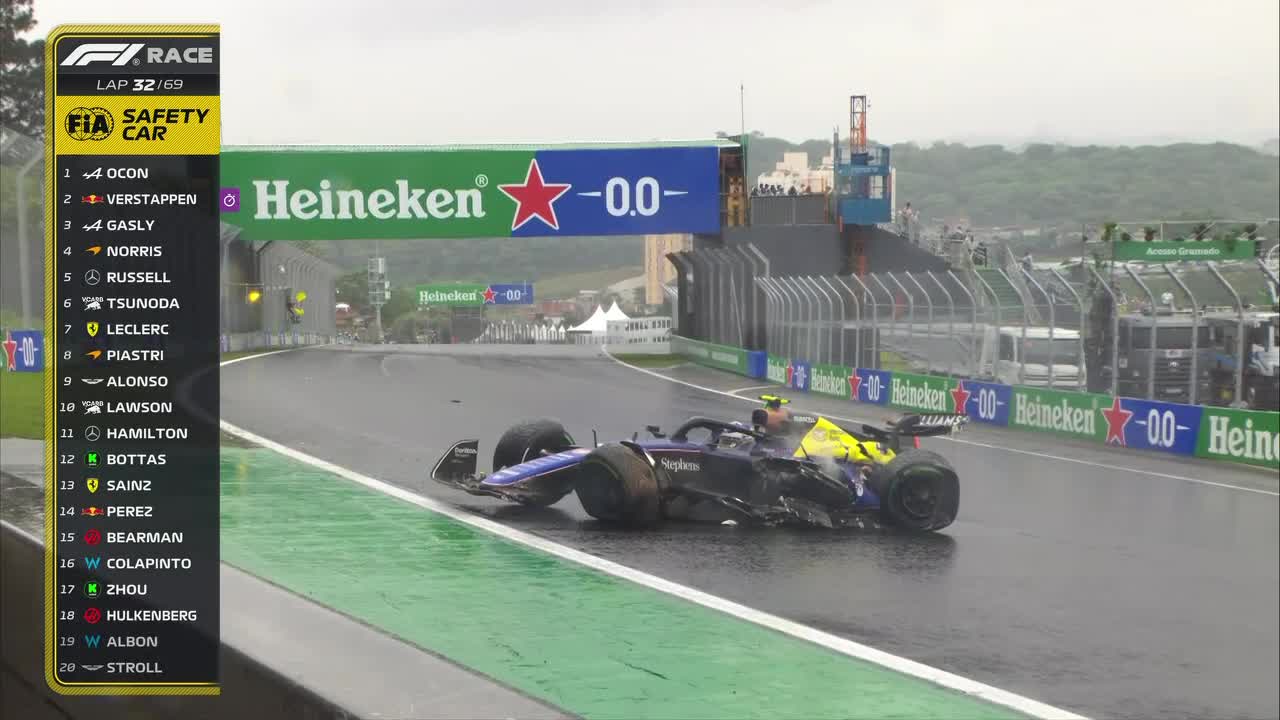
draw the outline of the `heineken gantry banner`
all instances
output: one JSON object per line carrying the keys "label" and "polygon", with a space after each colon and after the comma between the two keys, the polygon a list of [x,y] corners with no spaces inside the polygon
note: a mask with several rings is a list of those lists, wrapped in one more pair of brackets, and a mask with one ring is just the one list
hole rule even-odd
{"label": "heineken gantry banner", "polygon": [[485,284],[481,283],[445,283],[420,285],[415,288],[418,298],[416,303],[420,306],[440,306],[461,307],[491,305],[525,305],[532,304],[534,300],[533,285],[528,283]]}
{"label": "heineken gantry banner", "polygon": [[1119,261],[1167,262],[1188,261],[1211,261],[1251,259],[1254,252],[1253,241],[1239,239],[1232,244],[1222,240],[1204,241],[1187,240],[1183,241],[1144,242],[1134,241],[1112,243],[1113,259]]}
{"label": "heineken gantry banner", "polygon": [[220,155],[223,194],[239,194],[239,204],[225,206],[221,220],[243,229],[248,240],[281,240],[400,239],[709,233],[719,232],[718,148],[709,146],[616,149],[475,150],[417,149],[396,150],[228,148]]}

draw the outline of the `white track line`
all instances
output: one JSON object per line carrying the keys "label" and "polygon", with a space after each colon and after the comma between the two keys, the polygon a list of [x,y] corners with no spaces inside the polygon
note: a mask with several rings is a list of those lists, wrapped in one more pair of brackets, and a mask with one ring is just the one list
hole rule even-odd
{"label": "white track line", "polygon": [[763,385],[761,386],[753,386],[735,389],[728,391],[728,394],[737,396],[736,394],[755,390],[770,389],[777,386],[771,385]]}
{"label": "white track line", "polygon": [[[938,436],[937,439],[1006,452],[1117,471],[1128,472],[1181,481],[1194,484],[1223,488],[1273,497],[1280,497],[1280,492],[1171,474],[1136,468],[1079,459],[986,443],[950,436]],[[741,401],[757,402],[753,399],[743,397],[734,393],[758,388],[746,388],[730,391],[725,391],[674,378],[648,369],[628,364],[609,355],[610,359],[627,368],[676,384]],[[856,423],[875,423],[870,420],[828,415],[832,419]],[[772,385],[764,387],[782,387]]]}
{"label": "white track line", "polygon": [[[1083,716],[901,657],[730,601],[569,547],[461,510],[403,488],[356,472],[275,442],[221,420],[222,431],[295,460],[505,539],[652,589],[818,645],[843,655],[868,662],[1044,720],[1086,720]],[[226,361],[223,365],[276,353],[272,352]]]}

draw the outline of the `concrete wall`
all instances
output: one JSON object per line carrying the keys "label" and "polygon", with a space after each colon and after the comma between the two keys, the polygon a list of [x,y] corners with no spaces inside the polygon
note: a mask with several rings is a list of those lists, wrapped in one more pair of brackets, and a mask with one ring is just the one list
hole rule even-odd
{"label": "concrete wall", "polygon": [[855,226],[846,228],[846,236],[852,241],[860,238],[863,243],[865,255],[867,259],[867,272],[875,273],[886,272],[907,272],[944,271],[947,266],[946,261],[923,248],[917,246],[897,234],[875,227]]}
{"label": "concrete wall", "polygon": [[839,270],[844,262],[844,247],[835,225],[808,225],[804,226],[770,226],[726,227],[719,238],[712,236],[695,236],[694,249],[708,249],[733,245],[752,243],[770,260],[770,275],[807,275],[830,274]]}

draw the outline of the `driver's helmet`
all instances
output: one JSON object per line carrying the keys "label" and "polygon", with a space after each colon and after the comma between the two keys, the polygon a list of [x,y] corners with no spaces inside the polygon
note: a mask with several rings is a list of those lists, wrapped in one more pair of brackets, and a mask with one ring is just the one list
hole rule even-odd
{"label": "driver's helmet", "polygon": [[770,406],[754,410],[752,416],[752,424],[771,434],[782,434],[790,424],[792,416],[790,410],[779,406]]}

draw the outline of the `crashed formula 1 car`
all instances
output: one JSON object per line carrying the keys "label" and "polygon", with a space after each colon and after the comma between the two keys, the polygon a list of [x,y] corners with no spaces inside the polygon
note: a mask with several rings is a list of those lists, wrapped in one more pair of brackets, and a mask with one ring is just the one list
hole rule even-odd
{"label": "crashed formula 1 car", "polygon": [[947,434],[965,424],[967,417],[947,415],[906,415],[882,428],[865,425],[858,431],[843,428],[823,417],[791,413],[778,396],[762,396],[766,406],[754,411],[750,424],[694,416],[668,436],[655,426],[646,428],[651,437],[580,447],[557,420],[544,419],[523,422],[506,431],[494,449],[492,475],[476,474],[479,440],[463,440],[452,445],[431,471],[433,480],[475,495],[488,495],[528,505],[549,506],[575,491],[586,513],[601,521],[629,527],[651,526],[667,519],[837,527],[886,525],[914,531],[936,531],[953,523],[959,504],[958,474],[940,454],[919,448],[919,437]]}

